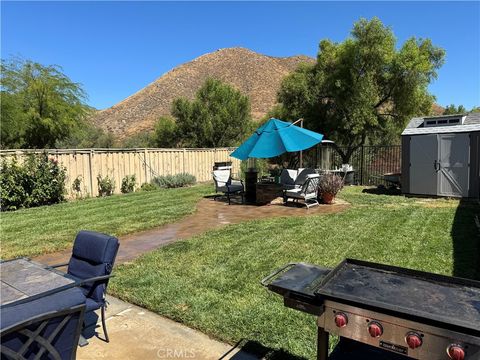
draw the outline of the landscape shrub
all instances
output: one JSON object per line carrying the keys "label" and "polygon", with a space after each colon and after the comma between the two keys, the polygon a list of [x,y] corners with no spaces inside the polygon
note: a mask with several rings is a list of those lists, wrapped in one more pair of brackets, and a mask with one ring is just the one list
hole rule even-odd
{"label": "landscape shrub", "polygon": [[158,188],[157,186],[151,183],[143,183],[140,188],[141,191],[150,191],[157,190]]}
{"label": "landscape shrub", "polygon": [[344,183],[343,178],[339,176],[332,173],[328,173],[323,175],[322,175],[319,181],[318,186],[318,193],[320,196],[326,194],[330,194],[336,196],[339,191],[343,188]]}
{"label": "landscape shrub", "polygon": [[121,192],[124,193],[130,193],[134,191],[136,183],[136,176],[134,175],[126,175],[122,180],[121,188]]}
{"label": "landscape shrub", "polygon": [[97,177],[98,186],[98,190],[99,196],[103,197],[104,196],[109,196],[113,194],[115,187],[115,181],[107,175],[107,176],[103,177],[99,174]]}
{"label": "landscape shrub", "polygon": [[3,211],[54,204],[65,200],[65,185],[66,173],[65,168],[58,164],[57,160],[49,157],[45,154],[38,155],[31,154],[26,157],[24,162],[21,164],[14,158],[10,160],[4,159],[1,164],[0,175],[0,208]]}
{"label": "landscape shrub", "polygon": [[161,188],[175,188],[188,186],[196,183],[196,179],[193,175],[186,173],[182,173],[174,175],[157,176],[152,180],[152,184],[153,184]]}

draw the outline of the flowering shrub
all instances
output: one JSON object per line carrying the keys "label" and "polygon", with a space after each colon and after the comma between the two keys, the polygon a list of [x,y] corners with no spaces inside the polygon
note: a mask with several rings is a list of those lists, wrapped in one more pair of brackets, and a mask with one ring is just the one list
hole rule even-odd
{"label": "flowering shrub", "polygon": [[20,164],[16,158],[9,160],[4,159],[0,166],[0,207],[2,211],[39,206],[44,205],[48,205],[61,202],[65,200],[65,183],[66,173],[65,168],[61,166],[55,158],[50,158],[45,154],[38,155],[34,154],[29,154],[26,158],[24,162]]}

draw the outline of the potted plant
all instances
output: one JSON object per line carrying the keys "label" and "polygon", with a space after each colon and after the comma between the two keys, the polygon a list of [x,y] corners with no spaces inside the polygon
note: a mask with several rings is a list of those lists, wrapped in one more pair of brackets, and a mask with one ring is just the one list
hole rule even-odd
{"label": "potted plant", "polygon": [[331,204],[334,203],[335,198],[338,193],[343,187],[343,179],[339,176],[332,173],[328,173],[321,176],[318,184],[317,195],[319,201],[322,201],[327,204]]}

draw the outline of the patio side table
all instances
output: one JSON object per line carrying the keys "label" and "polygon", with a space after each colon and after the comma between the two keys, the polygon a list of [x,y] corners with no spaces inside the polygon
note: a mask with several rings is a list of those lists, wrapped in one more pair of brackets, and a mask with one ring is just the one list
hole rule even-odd
{"label": "patio side table", "polygon": [[261,205],[270,204],[274,200],[278,198],[283,196],[283,185],[271,182],[260,182],[256,184],[256,204]]}

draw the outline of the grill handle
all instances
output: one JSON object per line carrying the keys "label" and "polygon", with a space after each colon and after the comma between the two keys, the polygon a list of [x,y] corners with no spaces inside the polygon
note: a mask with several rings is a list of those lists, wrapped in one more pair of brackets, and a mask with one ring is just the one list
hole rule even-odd
{"label": "grill handle", "polygon": [[275,277],[282,272],[283,272],[289,268],[294,266],[298,264],[299,263],[289,263],[274,271],[266,277],[262,279],[260,283],[261,283],[262,286],[266,287],[270,284],[274,277]]}

